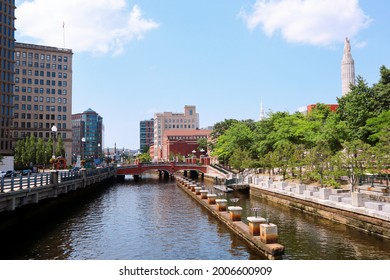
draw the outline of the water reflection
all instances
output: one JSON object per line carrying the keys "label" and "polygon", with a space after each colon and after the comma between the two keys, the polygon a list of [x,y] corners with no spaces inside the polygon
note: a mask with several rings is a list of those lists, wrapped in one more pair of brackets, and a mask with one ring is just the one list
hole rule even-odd
{"label": "water reflection", "polygon": [[[83,199],[51,212],[46,218],[24,225],[15,232],[1,251],[1,258],[6,259],[55,259],[144,260],[224,260],[264,259],[240,239],[198,204],[172,181],[160,181],[154,178],[145,178],[140,182],[136,183],[131,180],[119,184],[115,184]],[[233,205],[229,198],[240,198],[236,205],[244,208],[242,215],[244,223],[247,216],[253,216],[252,208],[260,208],[259,215],[278,225],[279,243],[285,245],[286,259],[310,260],[323,259],[335,260],[350,259],[390,259],[390,241],[311,215],[263,199],[251,197],[245,192],[222,193],[213,189],[222,198],[226,198],[229,205]],[[205,183],[205,187],[211,190],[213,185]]]}

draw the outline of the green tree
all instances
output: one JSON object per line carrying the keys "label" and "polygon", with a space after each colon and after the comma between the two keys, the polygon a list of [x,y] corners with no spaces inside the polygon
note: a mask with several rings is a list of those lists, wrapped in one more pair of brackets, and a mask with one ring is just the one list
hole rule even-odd
{"label": "green tree", "polygon": [[354,191],[360,177],[364,175],[367,167],[372,158],[372,151],[370,145],[366,144],[361,140],[353,140],[355,141],[347,142],[343,143],[343,149],[338,154],[341,160],[339,161],[342,163],[342,167],[344,171],[348,176],[351,187],[351,191]]}
{"label": "green tree", "polygon": [[140,161],[141,162],[150,162],[151,160],[150,154],[146,153],[142,153],[137,157]]}
{"label": "green tree", "polygon": [[59,156],[63,156],[65,155],[64,142],[61,136],[60,135],[57,139],[56,143],[55,144],[55,153],[56,157]]}
{"label": "green tree", "polygon": [[37,141],[34,135],[32,133],[31,136],[25,139],[25,151],[26,155],[25,162],[23,162],[23,164],[28,165],[31,163],[35,164],[36,162],[36,147]]}
{"label": "green tree", "polygon": [[329,171],[330,162],[332,157],[332,153],[328,143],[327,143],[323,141],[319,141],[316,146],[309,150],[309,158],[308,158],[314,174],[318,176],[321,187],[324,187],[325,176],[329,175],[328,174],[327,171]]}
{"label": "green tree", "polygon": [[253,152],[254,134],[248,125],[244,122],[237,122],[227,129],[223,135],[219,136],[216,142],[212,153],[214,156],[218,156],[218,158],[226,163],[228,163],[235,150],[241,149],[242,151],[246,151],[250,153],[252,159]]}
{"label": "green tree", "polygon": [[36,149],[36,163],[38,164],[42,164],[46,163],[45,160],[45,143],[42,138],[39,138],[37,142]]}
{"label": "green tree", "polygon": [[365,130],[368,131],[369,136],[368,137],[368,142],[373,145],[377,144],[379,140],[379,139],[387,134],[390,129],[390,110],[386,110],[388,111],[384,111],[377,117],[371,118],[367,120],[365,127]]}

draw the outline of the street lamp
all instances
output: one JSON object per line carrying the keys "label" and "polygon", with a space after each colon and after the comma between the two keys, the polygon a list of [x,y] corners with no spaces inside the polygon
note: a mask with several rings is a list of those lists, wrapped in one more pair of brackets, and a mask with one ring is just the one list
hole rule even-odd
{"label": "street lamp", "polygon": [[57,131],[58,130],[56,126],[54,124],[51,129],[53,137],[53,151],[52,158],[53,164],[53,168],[54,170],[55,162],[55,142]]}
{"label": "street lamp", "polygon": [[84,147],[85,149],[85,144],[86,140],[85,137],[82,137],[81,140],[81,159],[84,159],[85,154]]}

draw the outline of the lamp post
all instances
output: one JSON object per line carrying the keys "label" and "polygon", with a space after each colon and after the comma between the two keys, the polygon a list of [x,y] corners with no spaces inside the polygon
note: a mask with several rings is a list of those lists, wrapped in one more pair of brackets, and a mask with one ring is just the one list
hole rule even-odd
{"label": "lamp post", "polygon": [[100,153],[101,145],[102,144],[98,143],[98,153],[99,165],[100,163]]}
{"label": "lamp post", "polygon": [[54,170],[55,162],[55,142],[57,131],[58,130],[56,126],[54,124],[51,129],[53,137],[53,151],[52,158],[53,164],[53,168]]}
{"label": "lamp post", "polygon": [[81,159],[84,159],[85,154],[84,147],[85,149],[85,144],[86,140],[85,137],[82,137],[81,140]]}
{"label": "lamp post", "polygon": [[195,148],[192,152],[192,163],[193,165],[196,160],[195,159],[196,155],[196,151]]}

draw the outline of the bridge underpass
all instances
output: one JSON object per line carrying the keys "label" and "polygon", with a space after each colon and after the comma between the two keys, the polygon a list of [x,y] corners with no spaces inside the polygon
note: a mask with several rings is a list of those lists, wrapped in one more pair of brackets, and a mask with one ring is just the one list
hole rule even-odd
{"label": "bridge underpass", "polygon": [[208,166],[204,165],[191,164],[187,163],[180,163],[172,162],[168,163],[141,163],[137,165],[125,165],[117,168],[117,179],[124,180],[126,175],[132,175],[135,181],[141,178],[142,174],[148,171],[158,171],[160,177],[168,178],[173,176],[177,172],[183,171],[184,172],[192,172],[196,171],[201,173],[203,179],[205,172],[206,174],[208,170]]}

